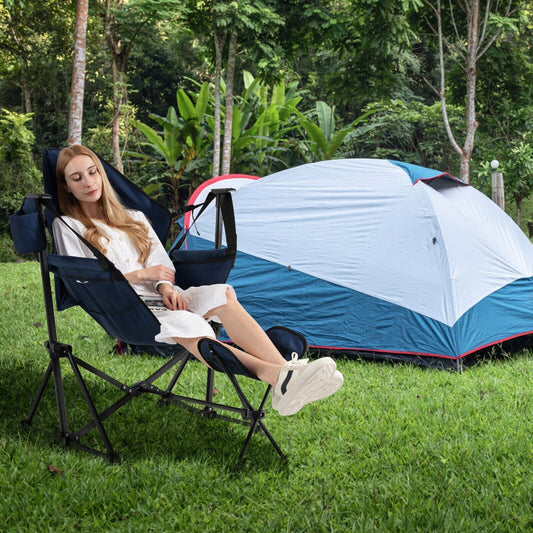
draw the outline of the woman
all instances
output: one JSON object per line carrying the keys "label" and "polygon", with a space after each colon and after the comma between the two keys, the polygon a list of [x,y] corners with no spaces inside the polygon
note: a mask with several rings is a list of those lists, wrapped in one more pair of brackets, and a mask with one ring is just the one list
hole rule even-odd
{"label": "woman", "polygon": [[[307,404],[331,395],[342,386],[343,378],[332,358],[326,357],[312,361],[296,359],[287,362],[254,319],[248,314],[238,301],[232,287],[225,284],[196,287],[183,290],[174,285],[174,267],[163,246],[143,213],[126,209],[120,202],[108,179],[99,158],[88,148],[78,145],[73,145],[60,151],[56,169],[59,201],[64,220],[90,243],[103,252],[123,274],[134,289],[145,301],[159,299],[162,305],[151,309],[161,324],[160,333],[154,338],[158,342],[181,345],[206,365],[197,347],[199,340],[204,337],[215,338],[215,334],[208,320],[221,322],[229,336],[239,348],[228,346],[243,365],[256,376],[273,387],[272,405],[283,416],[294,414]],[[52,225],[58,254],[93,258],[92,253],[72,231],[57,218]]]}

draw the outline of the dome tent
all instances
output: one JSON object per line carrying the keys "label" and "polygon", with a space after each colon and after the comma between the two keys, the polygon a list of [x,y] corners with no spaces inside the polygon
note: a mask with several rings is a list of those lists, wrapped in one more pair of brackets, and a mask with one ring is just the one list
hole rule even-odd
{"label": "dome tent", "polygon": [[[302,165],[258,179],[241,178],[233,195],[238,239],[237,261],[229,279],[246,309],[265,327],[277,323],[301,331],[307,338],[311,347],[340,352],[355,352],[395,358],[436,358],[440,361],[454,362],[485,347],[531,333],[533,329],[533,246],[517,225],[493,202],[477,190],[446,173],[389,160],[343,159]],[[186,246],[194,248],[212,246],[214,209],[209,208],[191,227]],[[224,187],[224,177],[202,185],[202,194],[209,187]]]}

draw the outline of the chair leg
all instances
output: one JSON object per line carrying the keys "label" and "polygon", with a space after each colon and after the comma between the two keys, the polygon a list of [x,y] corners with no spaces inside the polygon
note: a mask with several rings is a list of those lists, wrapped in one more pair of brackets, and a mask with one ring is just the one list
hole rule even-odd
{"label": "chair leg", "polygon": [[[112,462],[117,461],[118,457],[114,450],[98,413],[90,395],[84,380],[71,352],[68,352],[66,356],[70,364],[76,378],[78,385],[86,403],[88,409],[97,429],[107,451],[106,457]],[[77,437],[75,443],[77,446]]]}
{"label": "chair leg", "polygon": [[53,372],[54,378],[54,385],[60,425],[60,430],[61,436],[66,437],[69,432],[65,397],[62,377],[61,372],[61,367],[59,358],[51,363],[54,368]]}
{"label": "chair leg", "polygon": [[183,359],[174,375],[169,382],[168,387],[167,385],[166,393],[171,393],[178,380],[182,373],[185,368],[185,367],[189,360],[189,356],[188,355],[183,358]]}
{"label": "chair leg", "polygon": [[32,422],[41,400],[47,385],[49,381],[53,371],[53,366],[51,361],[48,366],[44,376],[40,384],[38,391],[28,415],[22,422],[21,420],[21,425],[30,426]]}
{"label": "chair leg", "polygon": [[252,410],[254,417],[249,431],[241,449],[237,462],[238,465],[242,460],[249,444],[252,436],[259,426],[270,441],[281,458],[287,462],[287,458],[273,437],[263,421],[264,417],[264,406],[268,398],[272,386],[269,385],[263,397],[261,404],[257,410]]}
{"label": "chair leg", "polygon": [[[78,366],[73,355],[71,346],[62,343],[47,341],[46,346],[50,356],[50,361],[39,387],[38,391],[27,418],[21,422],[21,426],[31,427],[34,418],[43,396],[48,383],[53,375],[56,402],[60,428],[59,437],[68,446],[74,446],[107,458],[112,462],[119,459],[113,448],[89,393]],[[75,376],[94,423],[97,428],[106,449],[106,453],[81,445],[79,436],[70,432],[68,421],[65,395],[61,367],[61,358],[66,358],[70,364]]]}
{"label": "chair leg", "polygon": [[27,418],[20,423],[24,426],[31,426],[35,415],[40,403],[49,380],[53,375],[56,400],[60,429],[60,434],[61,438],[65,438],[69,432],[63,383],[61,371],[60,358],[64,356],[64,346],[58,343],[47,341],[46,346],[49,353],[50,361],[44,376],[40,384],[38,391]]}
{"label": "chair leg", "polygon": [[[237,461],[239,463],[242,459],[247,449],[253,434],[259,425],[280,456],[284,459],[287,459],[268,430],[263,420],[266,416],[264,407],[272,387],[269,384],[258,409],[255,409],[244,393],[238,382],[235,374],[229,365],[233,364],[239,371],[242,366],[227,347],[217,342],[207,339],[199,340],[198,347],[203,357],[215,368],[225,373],[228,378],[231,382],[238,397],[243,407],[241,412],[250,427]],[[246,377],[252,377],[248,372]]]}
{"label": "chair leg", "polygon": [[201,414],[206,417],[216,417],[216,412],[214,408],[209,404],[213,404],[214,390],[214,377],[215,373],[213,369],[207,367],[206,384],[206,389],[205,394],[206,404]]}

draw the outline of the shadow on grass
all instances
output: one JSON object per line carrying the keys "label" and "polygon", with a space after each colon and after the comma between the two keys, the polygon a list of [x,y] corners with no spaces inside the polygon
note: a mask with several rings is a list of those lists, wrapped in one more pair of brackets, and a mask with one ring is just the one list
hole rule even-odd
{"label": "shadow on grass", "polygon": [[[118,410],[103,422],[113,447],[123,463],[134,463],[140,461],[194,461],[213,463],[229,471],[239,472],[245,469],[284,469],[286,464],[279,456],[266,436],[259,431],[253,435],[243,460],[237,465],[237,459],[249,429],[245,426],[218,419],[207,418],[178,405],[168,404],[158,405],[158,396],[143,393]],[[18,439],[24,430],[19,425],[27,417],[45,370],[44,362],[42,373],[31,363],[21,365],[1,364],[0,369],[0,418],[3,435]],[[35,446],[42,446],[42,454],[46,455],[57,442],[65,444],[59,436],[59,424],[52,378],[48,383],[32,424],[38,431],[30,432],[30,437]],[[89,412],[73,375],[63,371],[63,379],[70,432],[74,432],[90,421]],[[82,374],[99,413],[123,395],[120,391],[92,375]],[[93,428],[82,440],[82,444],[104,451],[104,447],[97,431]],[[69,453],[82,454],[86,452],[72,448]]]}

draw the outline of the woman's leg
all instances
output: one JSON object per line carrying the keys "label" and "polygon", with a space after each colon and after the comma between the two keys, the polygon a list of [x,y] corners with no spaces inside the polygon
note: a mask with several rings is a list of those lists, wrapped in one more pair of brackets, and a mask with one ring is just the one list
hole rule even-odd
{"label": "woman's leg", "polygon": [[[226,345],[227,348],[232,351],[239,361],[249,370],[262,381],[274,386],[278,379],[282,367],[286,362],[283,358],[281,363],[278,364],[266,361],[232,346]],[[200,338],[175,338],[176,342],[183,346],[199,360],[208,366],[206,362],[202,357],[197,346]]]}
{"label": "woman's leg", "polygon": [[282,366],[287,362],[280,353],[265,332],[243,307],[238,300],[233,289],[229,286],[226,290],[227,303],[216,308],[207,313],[207,317],[214,315],[219,317],[228,335],[232,340],[236,344],[242,348],[243,352],[241,352],[277,366]]}
{"label": "woman's leg", "polygon": [[[227,347],[244,366],[258,378],[273,386],[273,406],[282,416],[296,413],[306,404],[331,395],[342,385],[342,375],[337,371],[334,361],[328,357],[316,360],[308,364],[306,360],[302,360],[287,362],[260,326],[246,311],[238,301],[232,288],[228,287],[226,291],[226,303],[207,312],[205,318],[216,315],[221,321],[229,336],[241,349],[228,345]],[[199,339],[175,338],[176,342],[182,345],[203,363],[207,364],[200,354],[197,346]]]}
{"label": "woman's leg", "polygon": [[[329,396],[337,391],[342,386],[343,380],[342,374],[336,370],[336,366],[333,360],[328,357],[316,360],[308,364],[304,361],[291,362],[282,366],[267,362],[231,346],[225,346],[234,353],[236,358],[262,381],[268,383],[273,387],[272,398],[272,406],[283,416],[294,414],[300,410],[306,404]],[[202,357],[197,347],[200,338],[176,338],[175,340],[202,362],[208,366]]]}

